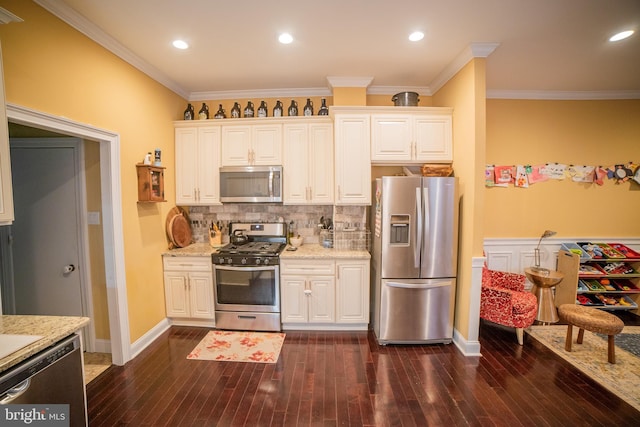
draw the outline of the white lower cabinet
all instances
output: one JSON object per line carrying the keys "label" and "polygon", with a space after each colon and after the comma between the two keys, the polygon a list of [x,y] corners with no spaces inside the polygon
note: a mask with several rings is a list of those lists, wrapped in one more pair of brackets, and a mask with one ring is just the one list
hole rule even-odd
{"label": "white lower cabinet", "polygon": [[164,279],[166,311],[167,317],[186,319],[201,319],[213,322],[214,318],[214,306],[213,285],[211,257],[196,256],[190,257],[175,257],[163,256]]}
{"label": "white lower cabinet", "polygon": [[367,330],[369,316],[369,260],[301,259],[281,259],[281,314],[283,329],[344,330]]}
{"label": "white lower cabinet", "polygon": [[331,260],[289,260],[281,261],[281,315],[282,323],[335,323],[335,262]]}
{"label": "white lower cabinet", "polygon": [[370,279],[369,260],[362,260],[352,261],[336,260],[337,279],[336,288],[336,321],[339,323],[348,323],[367,324],[369,321],[369,301]]}

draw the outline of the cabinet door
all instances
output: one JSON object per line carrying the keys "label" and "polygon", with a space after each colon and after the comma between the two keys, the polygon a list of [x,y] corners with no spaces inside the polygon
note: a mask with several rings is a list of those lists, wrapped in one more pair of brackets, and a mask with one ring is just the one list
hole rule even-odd
{"label": "cabinet door", "polygon": [[252,134],[252,143],[251,164],[256,165],[282,165],[282,125],[278,124],[271,125],[253,125],[251,130]]}
{"label": "cabinet door", "polygon": [[413,160],[413,144],[411,128],[411,118],[407,115],[372,115],[371,122],[371,161],[405,162]]}
{"label": "cabinet door", "polygon": [[309,306],[308,317],[309,322],[314,323],[331,323],[335,322],[335,278],[328,276],[308,277],[308,288],[312,291],[306,295]]}
{"label": "cabinet door", "polygon": [[283,323],[306,323],[308,318],[307,297],[305,293],[306,279],[304,276],[281,276],[281,318]]}
{"label": "cabinet door", "polygon": [[371,205],[371,174],[370,151],[370,119],[368,114],[346,114],[335,116],[335,205]]}
{"label": "cabinet door", "polygon": [[203,272],[194,272],[189,274],[189,285],[190,317],[212,319],[214,318],[214,309],[213,286],[212,274]]}
{"label": "cabinet door", "polygon": [[189,303],[187,297],[187,288],[188,274],[186,273],[174,272],[165,272],[164,277],[165,295],[166,313],[168,317],[189,317]]}
{"label": "cabinet door", "polygon": [[368,323],[369,319],[369,261],[347,262],[342,262],[338,261],[336,264],[337,271],[336,298],[337,323]]}
{"label": "cabinet door", "polygon": [[283,170],[284,177],[283,178],[284,204],[304,204],[308,202],[309,184],[308,176],[309,174],[309,155],[308,128],[306,124],[285,124],[284,129]]}
{"label": "cabinet door", "polygon": [[309,155],[308,162],[309,202],[315,204],[333,204],[334,171],[333,150],[333,126],[329,123],[309,124]]}
{"label": "cabinet door", "polygon": [[222,166],[243,166],[250,165],[251,143],[251,128],[248,126],[222,126],[222,146],[221,150],[222,154],[221,159]]}
{"label": "cabinet door", "polygon": [[198,183],[197,188],[198,204],[207,205],[220,204],[219,195],[219,182],[220,150],[221,136],[219,127],[214,127],[210,128],[200,128],[198,131],[198,148],[197,152],[198,170]]}
{"label": "cabinet door", "polygon": [[441,116],[416,116],[414,119],[414,136],[416,147],[416,160],[421,161],[435,161],[450,162],[453,160],[452,147],[452,120],[451,116]]}
{"label": "cabinet door", "polygon": [[195,128],[177,128],[175,132],[176,192],[176,204],[181,205],[192,205],[196,203],[197,190],[198,156],[198,130]]}

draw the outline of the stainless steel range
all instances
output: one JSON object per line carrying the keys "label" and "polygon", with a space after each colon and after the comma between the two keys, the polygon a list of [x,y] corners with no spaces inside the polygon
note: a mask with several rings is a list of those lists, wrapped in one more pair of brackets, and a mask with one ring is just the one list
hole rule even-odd
{"label": "stainless steel range", "polygon": [[286,245],[286,223],[230,223],[230,230],[232,242],[218,250],[212,257],[214,276],[215,313],[216,327],[220,329],[267,331],[281,331],[280,313],[279,256]]}

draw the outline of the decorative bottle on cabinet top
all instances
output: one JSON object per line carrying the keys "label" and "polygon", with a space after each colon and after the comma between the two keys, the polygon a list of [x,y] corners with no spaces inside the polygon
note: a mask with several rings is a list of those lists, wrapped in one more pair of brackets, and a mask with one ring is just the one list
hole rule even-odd
{"label": "decorative bottle on cabinet top", "polygon": [[288,115],[291,116],[297,116],[298,114],[298,105],[296,101],[294,100],[292,100],[290,105],[288,109]]}
{"label": "decorative bottle on cabinet top", "polygon": [[325,116],[329,114],[329,111],[327,106],[326,105],[326,99],[324,98],[322,98],[321,102],[321,106],[318,112],[318,115],[323,116]]}
{"label": "decorative bottle on cabinet top", "polygon": [[188,103],[187,107],[184,112],[184,120],[193,120],[194,118],[194,109],[192,105],[193,104]]}
{"label": "decorative bottle on cabinet top", "polygon": [[263,100],[262,100],[258,109],[258,113],[257,116],[260,117],[267,117],[268,113],[268,110],[266,102]]}
{"label": "decorative bottle on cabinet top", "polygon": [[209,119],[209,109],[205,102],[204,104],[203,102],[201,109],[199,110],[198,117],[201,120]]}
{"label": "decorative bottle on cabinet top", "polygon": [[305,105],[303,109],[303,115],[306,116],[312,116],[313,114],[313,104],[309,97],[308,97]]}
{"label": "decorative bottle on cabinet top", "polygon": [[219,108],[214,117],[216,119],[222,119],[226,118],[226,114],[224,109],[222,108],[222,104],[219,104]]}
{"label": "decorative bottle on cabinet top", "polygon": [[240,118],[241,113],[240,108],[240,104],[239,106],[238,102],[234,102],[234,104],[231,110],[231,118]]}
{"label": "decorative bottle on cabinet top", "polygon": [[283,106],[280,100],[277,100],[276,104],[273,110],[273,117],[279,117],[283,116]]}
{"label": "decorative bottle on cabinet top", "polygon": [[244,110],[244,117],[246,118],[250,118],[254,117],[254,106],[252,102],[250,101],[248,101],[247,105]]}

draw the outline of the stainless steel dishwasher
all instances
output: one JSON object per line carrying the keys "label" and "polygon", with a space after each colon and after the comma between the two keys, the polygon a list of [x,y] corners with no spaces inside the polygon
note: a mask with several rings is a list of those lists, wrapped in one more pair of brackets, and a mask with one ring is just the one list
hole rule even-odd
{"label": "stainless steel dishwasher", "polygon": [[86,396],[83,372],[82,356],[79,336],[73,335],[62,340],[6,371],[0,373],[0,405],[19,404],[17,405],[69,404],[70,427],[87,426]]}

